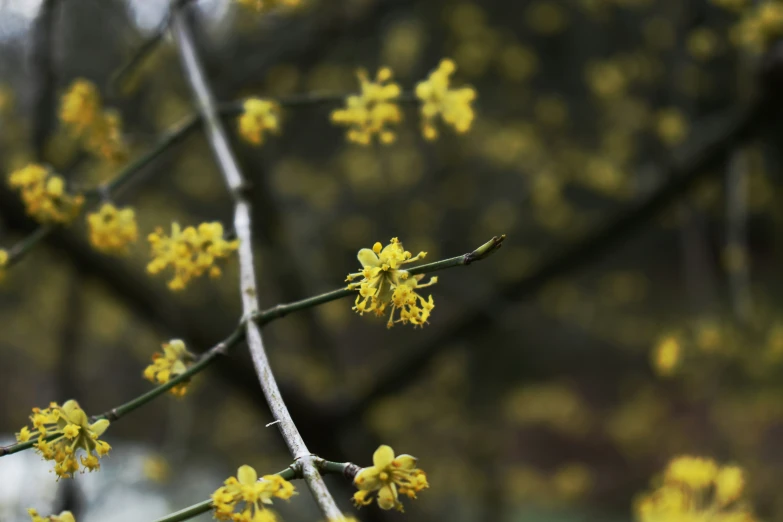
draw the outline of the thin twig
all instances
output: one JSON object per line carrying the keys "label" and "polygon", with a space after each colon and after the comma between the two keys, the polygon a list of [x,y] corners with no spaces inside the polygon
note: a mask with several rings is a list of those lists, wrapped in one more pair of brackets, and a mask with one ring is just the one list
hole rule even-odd
{"label": "thin twig", "polygon": [[[254,262],[249,201],[246,197],[246,183],[240,172],[215,106],[214,98],[207,84],[183,10],[174,10],[172,14],[172,27],[184,70],[193,91],[205,124],[207,136],[223,175],[228,189],[235,203],[234,224],[239,240],[240,289],[242,296],[244,317],[253,317],[259,310]],[[294,423],[280,393],[265,351],[259,326],[253,321],[246,321],[246,338],[263,391],[272,413],[294,459],[301,460],[302,472],[307,484],[326,519],[339,519],[342,514],[335,501],[328,491],[321,476],[315,468],[306,445]]]}
{"label": "thin twig", "polygon": [[[323,474],[340,474],[352,481],[355,476],[362,468],[352,463],[337,463],[314,457],[314,468],[316,468]],[[155,522],[180,522],[195,517],[212,509],[212,500],[208,499],[156,520]],[[291,466],[275,474],[289,481],[304,478],[298,470],[296,463]]]}
{"label": "thin twig", "polygon": [[[230,349],[245,339],[246,330],[243,322],[222,341],[200,355],[197,361],[185,372],[131,400],[102,414],[93,416],[92,420],[106,419],[115,421],[160,396],[175,386],[188,380],[203,370],[216,360],[218,355],[224,354]],[[281,304],[259,312],[251,316],[258,326],[262,327],[275,320],[286,316],[291,313],[315,307],[322,304],[356,294],[356,290],[340,288],[291,303]],[[483,259],[501,247],[505,235],[495,237],[470,253],[407,269],[410,274],[430,273],[452,267],[469,265],[471,262]],[[0,447],[0,457],[31,448],[37,442],[34,440]]]}

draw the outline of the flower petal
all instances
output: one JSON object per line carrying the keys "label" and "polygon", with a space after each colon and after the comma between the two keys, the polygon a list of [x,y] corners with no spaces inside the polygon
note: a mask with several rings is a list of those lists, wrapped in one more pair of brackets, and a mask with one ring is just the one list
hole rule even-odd
{"label": "flower petal", "polygon": [[254,484],[257,480],[257,474],[253,467],[246,465],[242,465],[238,470],[237,477],[240,483],[247,485]]}
{"label": "flower petal", "polygon": [[379,259],[377,255],[370,249],[364,248],[359,251],[357,257],[357,258],[364,268],[370,267],[371,268],[379,266]]}
{"label": "flower petal", "polygon": [[394,459],[394,451],[390,446],[386,445],[381,445],[375,452],[373,456],[373,463],[376,468],[382,469],[388,467]]}
{"label": "flower petal", "polygon": [[396,487],[394,483],[383,486],[378,493],[378,503],[381,508],[386,510],[390,509],[395,506],[397,497]]}
{"label": "flower petal", "polygon": [[90,431],[92,431],[95,435],[99,436],[103,434],[110,424],[110,422],[106,419],[102,419],[97,421],[90,426]]}
{"label": "flower petal", "polygon": [[418,459],[410,455],[404,454],[398,456],[393,460],[392,465],[396,468],[404,470],[410,470],[415,468]]}
{"label": "flower petal", "polygon": [[368,491],[372,491],[377,489],[381,486],[379,478],[380,469],[373,467],[369,467],[361,470],[356,476],[353,483],[361,490]]}

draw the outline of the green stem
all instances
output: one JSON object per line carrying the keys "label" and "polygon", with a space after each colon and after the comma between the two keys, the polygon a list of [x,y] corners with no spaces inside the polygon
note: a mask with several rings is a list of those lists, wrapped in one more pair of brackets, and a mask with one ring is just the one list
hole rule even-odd
{"label": "green stem", "polygon": [[[155,522],[178,522],[189,519],[204,513],[212,509],[212,500],[208,499],[156,520]],[[353,466],[359,469],[358,466],[348,463],[336,463],[319,459],[319,468],[322,474],[343,474],[346,467]],[[289,481],[304,478],[296,471],[297,465],[293,465],[275,474]]]}
{"label": "green stem", "polygon": [[[332,301],[356,294],[356,290],[345,288],[340,288],[318,295],[290,303],[277,305],[272,308],[261,311],[254,315],[254,319],[259,326],[263,326],[274,320],[294,312],[314,307]],[[463,255],[411,268],[406,270],[412,275],[428,273],[458,266],[464,266],[487,257],[501,247],[506,235],[492,237],[493,238],[473,251]]]}
{"label": "green stem", "polygon": [[[104,413],[90,418],[93,422],[102,419],[107,419],[111,421],[115,421],[166,392],[178,384],[187,380],[211,364],[217,356],[223,353],[243,340],[245,335],[245,329],[241,325],[224,340],[202,354],[196,363],[183,373],[173,378],[165,384],[160,385],[128,402],[112,409]],[[2,447],[0,447],[0,457],[22,451],[30,448],[38,441],[37,439]],[[50,440],[61,434],[55,433],[45,439]]]}
{"label": "green stem", "polygon": [[216,357],[224,353],[230,348],[234,346],[243,340],[245,335],[243,327],[239,327],[227,338],[201,355],[196,363],[181,374],[173,378],[166,383],[156,387],[138,397],[100,415],[94,417],[94,420],[107,419],[111,421],[115,421],[163,394],[180,383],[185,382],[211,364]]}
{"label": "green stem", "polygon": [[29,251],[33,246],[49,234],[54,228],[52,225],[42,225],[25,238],[8,250],[8,259],[5,268],[9,267],[14,264],[23,257],[25,253]]}
{"label": "green stem", "polygon": [[[201,355],[196,363],[184,373],[128,402],[93,418],[93,420],[104,419],[114,421],[156,398],[180,383],[187,380],[207,367],[216,357],[243,340],[246,333],[243,323],[220,343]],[[272,321],[283,317],[291,313],[309,308],[355,294],[356,290],[341,288],[291,303],[279,305],[257,313],[253,317],[260,328]],[[495,237],[470,253],[412,268],[407,271],[412,274],[428,273],[456,266],[464,266],[487,257],[499,248],[505,239],[505,235]],[[37,441],[33,440],[0,448],[0,457],[30,448]]]}

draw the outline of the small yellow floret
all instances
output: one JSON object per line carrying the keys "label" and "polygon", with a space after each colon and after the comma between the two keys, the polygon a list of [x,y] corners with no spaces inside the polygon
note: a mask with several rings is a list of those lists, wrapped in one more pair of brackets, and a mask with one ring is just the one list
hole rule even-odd
{"label": "small yellow floret", "polygon": [[427,480],[426,473],[416,467],[417,459],[409,455],[400,455],[396,457],[392,448],[386,445],[381,445],[373,454],[373,466],[361,470],[354,479],[354,483],[358,490],[353,497],[354,504],[358,507],[370,504],[372,500],[371,495],[377,491],[378,506],[385,510],[393,508],[403,512],[403,506],[399,499],[399,495],[405,495],[413,499],[417,498],[417,493],[429,487]]}
{"label": "small yellow floret", "polygon": [[152,260],[147,266],[147,271],[153,275],[159,273],[170,266],[174,269],[174,278],[167,283],[171,290],[182,290],[192,278],[200,277],[207,271],[212,278],[221,276],[221,270],[216,263],[218,259],[226,258],[237,249],[239,244],[238,240],[227,241],[223,237],[223,226],[218,222],[200,224],[197,228],[191,226],[182,230],[177,223],[172,223],[172,232],[170,236],[166,235],[160,227],[153,233],[148,236],[152,251]]}
{"label": "small yellow floret", "polygon": [[[182,340],[175,339],[162,345],[163,353],[154,353],[152,357],[152,364],[146,367],[143,373],[144,378],[154,383],[161,384],[165,384],[170,380],[184,373],[192,364],[195,360],[195,356],[187,350],[185,344]],[[179,383],[169,390],[173,395],[180,397],[184,396],[187,390],[189,379]]]}
{"label": "small yellow floret", "polygon": [[[100,468],[98,458],[106,455],[111,448],[108,443],[97,439],[109,427],[109,421],[105,419],[98,420],[92,423],[76,401],[70,399],[61,406],[51,402],[48,409],[33,408],[33,413],[30,417],[34,429],[24,427],[16,436],[18,442],[28,441],[34,437],[38,438],[35,448],[45,459],[55,461],[54,470],[60,478],[70,478],[82,465],[82,471],[87,470],[93,471]],[[78,461],[76,453],[81,448],[85,453]]]}
{"label": "small yellow floret", "polygon": [[[405,251],[400,241],[396,238],[392,238],[391,242],[384,248],[380,242],[376,242],[371,250],[366,248],[359,251],[357,258],[363,267],[362,271],[348,275],[346,281],[350,282],[361,277],[361,281],[349,284],[347,288],[358,290],[359,294],[356,298],[353,310],[362,315],[366,312],[372,312],[381,317],[390,309],[387,327],[392,327],[396,322],[409,323],[419,327],[425,325],[435,305],[431,294],[427,301],[415,291],[437,283],[437,277],[432,277],[427,284],[419,284],[425,275],[410,276],[408,271],[401,269],[403,265],[422,259],[426,256],[426,252],[421,252],[413,258],[411,252]],[[394,318],[399,310],[399,318]]]}
{"label": "small yellow floret", "polygon": [[753,522],[757,521],[748,505],[741,500],[744,487],[743,471],[735,466],[720,467],[711,459],[687,456],[681,456],[671,461],[666,470],[663,483],[654,490],[646,493],[639,498],[635,507],[636,517],[639,522]]}
{"label": "small yellow floret", "polygon": [[82,195],[71,196],[65,190],[65,184],[63,178],[53,173],[44,166],[36,164],[30,164],[25,167],[11,173],[9,179],[9,183],[11,187],[19,190],[21,198],[25,205],[28,214],[43,223],[66,223],[71,221],[79,212],[84,200]]}
{"label": "small yellow floret", "polygon": [[128,245],[137,241],[138,231],[134,210],[131,208],[117,209],[113,204],[105,203],[98,212],[88,214],[87,219],[90,241],[94,248],[108,254],[118,254],[123,255],[128,253]]}
{"label": "small yellow floret", "polygon": [[469,86],[456,89],[449,89],[450,77],[456,70],[456,64],[451,59],[443,59],[437,69],[431,72],[427,80],[417,84],[415,91],[417,98],[421,99],[422,130],[424,137],[429,140],[437,138],[438,132],[434,124],[436,118],[439,114],[444,122],[453,127],[459,133],[466,133],[470,128],[475,115],[471,104],[477,96],[475,89]]}
{"label": "small yellow floret", "polygon": [[264,131],[269,131],[273,133],[279,132],[280,107],[275,101],[252,98],[245,101],[243,106],[244,110],[238,121],[240,135],[247,141],[252,144],[257,146],[262,144],[264,140]]}
{"label": "small yellow floret", "polygon": [[60,119],[71,134],[76,138],[81,139],[86,150],[97,156],[113,162],[122,162],[127,156],[127,148],[122,137],[121,118],[117,112],[110,110],[103,111],[100,95],[94,84],[84,79],[75,80],[62,98],[60,113]]}
{"label": "small yellow floret", "polygon": [[274,512],[265,508],[265,504],[271,504],[273,497],[289,500],[295,493],[294,485],[277,475],[266,475],[259,480],[256,471],[248,465],[244,465],[239,468],[236,477],[230,477],[224,482],[224,486],[217,489],[212,495],[214,517],[219,520],[247,521],[258,522],[275,522],[277,518]]}
{"label": "small yellow floret", "polygon": [[654,348],[652,361],[655,369],[660,376],[670,376],[675,372],[681,362],[682,354],[682,349],[680,340],[676,336],[670,335],[663,338]]}
{"label": "small yellow floret", "polygon": [[336,124],[348,126],[347,139],[352,142],[368,146],[374,135],[378,135],[381,142],[387,144],[392,143],[396,138],[394,132],[388,128],[388,124],[396,124],[402,120],[402,113],[396,102],[401,93],[399,85],[390,81],[393,75],[391,69],[385,67],[378,70],[375,82],[370,82],[366,71],[361,70],[357,73],[361,86],[361,94],[348,96],[345,108],[334,110],[331,114],[331,121]]}

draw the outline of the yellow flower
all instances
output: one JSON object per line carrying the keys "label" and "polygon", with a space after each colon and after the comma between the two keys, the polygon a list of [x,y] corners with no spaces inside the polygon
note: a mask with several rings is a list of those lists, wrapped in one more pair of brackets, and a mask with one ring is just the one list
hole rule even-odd
{"label": "yellow flower", "polygon": [[681,363],[682,355],[682,349],[680,340],[676,336],[670,335],[663,338],[654,348],[652,362],[657,373],[662,376],[669,376],[673,374]]}
{"label": "yellow flower", "polygon": [[378,491],[378,505],[383,509],[387,510],[393,507],[403,512],[403,506],[399,499],[399,495],[406,495],[411,498],[416,498],[416,493],[429,487],[425,472],[415,467],[417,459],[409,455],[400,455],[395,458],[393,449],[386,445],[381,445],[375,452],[373,456],[373,466],[361,470],[354,479],[354,483],[359,490],[353,495],[353,500],[357,507],[370,504],[372,501],[371,496],[373,492]]}
{"label": "yellow flower", "polygon": [[703,488],[710,484],[715,478],[719,470],[714,460],[697,457],[682,456],[671,461],[666,469],[665,478],[666,482],[683,483],[693,488]]}
{"label": "yellow flower", "polygon": [[[169,342],[162,345],[163,349],[163,353],[154,353],[152,357],[152,364],[146,367],[143,373],[144,378],[154,383],[161,384],[165,384],[170,380],[184,373],[195,360],[195,356],[187,350],[183,340],[174,339]],[[189,381],[188,379],[172,387],[169,391],[174,395],[180,397],[185,395]]]}
{"label": "yellow flower", "polygon": [[771,42],[783,36],[783,4],[774,1],[758,3],[732,30],[732,38],[734,42],[754,52],[759,53],[763,52]]}
{"label": "yellow flower", "polygon": [[[53,402],[46,409],[33,408],[33,413],[30,417],[34,429],[24,428],[16,435],[17,441],[23,442],[38,436],[38,441],[34,446],[45,460],[55,460],[55,471],[60,478],[70,478],[74,472],[79,471],[79,462],[86,469],[93,471],[100,468],[98,458],[107,454],[111,448],[109,444],[97,438],[109,427],[109,420],[102,419],[90,424],[89,419],[75,400],[69,400],[61,406]],[[77,462],[76,453],[80,448],[86,453]]]}
{"label": "yellow flower", "polygon": [[664,481],[658,488],[641,496],[635,504],[636,519],[641,522],[756,522],[749,507],[741,501],[744,485],[743,471],[735,466],[719,467],[712,459],[684,456],[676,458],[670,462],[664,475]]}
{"label": "yellow flower", "polygon": [[99,157],[115,163],[120,163],[127,159],[128,151],[122,135],[122,121],[120,116],[116,111],[106,110],[100,117],[96,119],[85,137],[84,142],[86,150]]}
{"label": "yellow flower", "polygon": [[200,224],[197,229],[193,227],[187,227],[183,231],[177,223],[173,223],[171,236],[167,236],[160,227],[147,237],[151,245],[153,260],[147,265],[147,271],[151,274],[157,274],[169,266],[174,269],[174,278],[167,283],[171,290],[182,290],[192,278],[202,276],[207,270],[212,278],[221,276],[221,270],[215,263],[218,259],[226,258],[237,249],[239,244],[239,240],[227,241],[223,238],[223,226],[218,222]]}
{"label": "yellow flower", "polygon": [[689,131],[687,122],[679,110],[672,108],[660,110],[657,116],[656,129],[657,135],[665,145],[674,146],[681,144],[686,138]]}
{"label": "yellow flower", "polygon": [[98,212],[88,214],[87,219],[90,241],[94,248],[108,254],[128,254],[128,244],[137,242],[138,232],[134,209],[130,208],[118,209],[110,203],[105,203]]}
{"label": "yellow flower", "polygon": [[[361,277],[361,281],[349,284],[347,288],[359,290],[359,294],[356,298],[353,309],[361,315],[367,312],[373,312],[378,316],[384,315],[388,307],[392,309],[386,327],[392,327],[395,322],[410,323],[416,326],[424,326],[434,306],[431,294],[427,301],[415,291],[437,283],[437,277],[432,277],[428,283],[423,285],[419,284],[424,275],[409,276],[408,271],[401,269],[403,265],[425,258],[427,252],[421,252],[415,257],[405,250],[397,238],[392,238],[390,243],[384,248],[379,241],[375,243],[372,249],[361,249],[357,256],[363,267],[362,271],[347,275],[346,282]],[[395,320],[395,314],[399,309],[399,318]]]}
{"label": "yellow flower", "polygon": [[475,90],[471,87],[464,87],[457,89],[449,89],[450,77],[456,70],[456,64],[451,59],[443,59],[437,69],[431,72],[427,80],[417,84],[415,92],[422,103],[421,112],[423,118],[422,127],[424,137],[429,140],[437,138],[438,132],[434,125],[435,118],[440,115],[445,123],[454,127],[458,133],[464,133],[469,130],[474,118],[474,112],[471,106],[477,95]]}
{"label": "yellow flower", "polygon": [[243,105],[244,111],[239,120],[239,131],[241,135],[245,140],[254,145],[261,145],[264,139],[263,132],[268,130],[274,133],[279,132],[279,114],[280,108],[278,104],[273,101],[254,98],[245,101]]}
{"label": "yellow flower", "polygon": [[113,162],[123,161],[127,156],[127,148],[122,137],[120,116],[114,111],[109,110],[103,111],[101,98],[97,89],[94,84],[84,79],[78,79],[72,84],[67,92],[63,95],[60,112],[60,119],[73,136],[82,140],[86,150],[95,155]]}
{"label": "yellow flower", "polygon": [[265,508],[264,504],[271,504],[274,497],[288,500],[295,493],[293,485],[278,475],[267,475],[258,480],[256,471],[248,465],[244,465],[239,468],[236,477],[230,477],[225,481],[225,485],[219,488],[212,494],[214,517],[220,520],[231,520],[239,522],[274,522],[278,519],[273,512]]}
{"label": "yellow flower", "polygon": [[51,515],[47,517],[43,517],[39,516],[36,510],[32,508],[28,508],[28,514],[31,516],[32,522],[75,522],[75,519],[73,515],[70,511],[64,511],[57,515]]}
{"label": "yellow flower", "polygon": [[331,119],[334,123],[348,126],[347,139],[358,144],[367,145],[371,142],[373,135],[378,135],[381,142],[386,144],[391,143],[396,139],[395,133],[387,128],[387,124],[400,122],[402,118],[402,113],[395,101],[400,96],[401,92],[399,85],[392,82],[388,83],[393,75],[391,69],[384,67],[377,71],[375,83],[370,81],[365,70],[361,70],[357,73],[361,86],[361,94],[348,96],[345,108],[334,110],[331,114]]}
{"label": "yellow flower", "polygon": [[60,113],[60,119],[67,126],[69,131],[76,137],[82,137],[94,123],[96,121],[101,110],[101,100],[97,89],[94,84],[84,79],[77,79],[72,84],[66,93],[62,97]]}
{"label": "yellow flower", "polygon": [[43,166],[36,164],[30,164],[10,174],[9,185],[19,190],[21,198],[25,205],[27,213],[40,222],[47,223],[53,222],[60,223],[66,223],[73,219],[79,212],[84,200],[82,195],[72,196],[66,193],[64,180]]}
{"label": "yellow flower", "polygon": [[301,0],[236,0],[238,4],[242,5],[243,7],[253,9],[258,12],[279,7],[294,7],[300,4]]}
{"label": "yellow flower", "polygon": [[9,255],[7,251],[3,249],[0,249],[0,283],[3,279],[5,275],[4,268],[8,263],[9,259]]}

